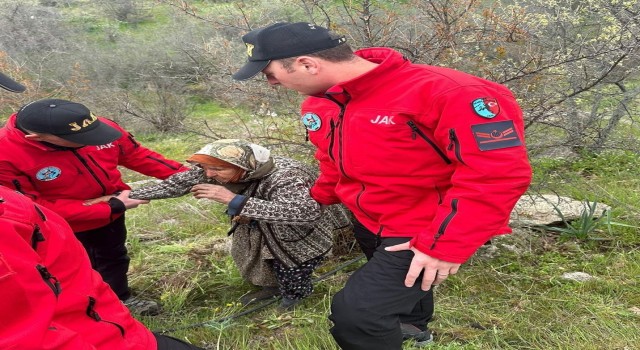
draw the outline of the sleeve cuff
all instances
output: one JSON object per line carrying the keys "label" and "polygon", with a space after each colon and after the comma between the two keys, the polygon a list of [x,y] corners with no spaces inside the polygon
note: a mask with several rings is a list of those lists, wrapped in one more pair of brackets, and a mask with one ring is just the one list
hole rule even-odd
{"label": "sleeve cuff", "polygon": [[228,205],[227,212],[228,215],[234,216],[239,215],[242,210],[248,199],[248,197],[243,195],[236,195],[231,201]]}
{"label": "sleeve cuff", "polygon": [[116,197],[113,197],[109,199],[108,204],[110,206],[111,210],[111,214],[120,214],[125,212],[126,211],[126,207],[124,203]]}

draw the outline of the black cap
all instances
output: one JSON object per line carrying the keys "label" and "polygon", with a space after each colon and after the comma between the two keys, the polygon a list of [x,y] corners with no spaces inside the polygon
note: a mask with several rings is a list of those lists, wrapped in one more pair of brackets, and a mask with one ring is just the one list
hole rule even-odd
{"label": "black cap", "polygon": [[304,22],[291,23],[283,22],[254,30],[244,35],[242,39],[247,48],[248,61],[239,71],[231,76],[236,80],[245,80],[251,78],[260,72],[273,60],[294,57],[320,51],[338,46],[346,42],[346,37],[332,38],[328,29],[312,24]]}
{"label": "black cap", "polygon": [[114,141],[121,137],[122,133],[116,129],[100,121],[88,108],[81,104],[61,99],[45,99],[32,102],[24,106],[18,111],[16,119],[17,126],[22,129],[34,132],[51,134],[71,142],[84,145],[103,145]]}
{"label": "black cap", "polygon": [[0,72],[0,87],[8,91],[13,92],[23,92],[25,89],[25,87],[4,74]]}

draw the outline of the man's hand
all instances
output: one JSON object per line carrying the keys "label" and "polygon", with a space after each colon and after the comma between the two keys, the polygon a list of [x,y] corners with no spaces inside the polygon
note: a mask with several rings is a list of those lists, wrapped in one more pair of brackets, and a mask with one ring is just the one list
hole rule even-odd
{"label": "man's hand", "polygon": [[103,202],[107,202],[115,195],[105,195],[107,196],[103,196],[87,200],[84,201],[83,205],[87,206]]}
{"label": "man's hand", "polygon": [[395,251],[410,250],[414,252],[414,256],[413,258],[405,280],[405,287],[412,287],[422,271],[424,271],[421,287],[422,290],[427,291],[433,286],[440,284],[450,275],[456,274],[461,264],[448,262],[431,257],[410,246],[410,241],[400,244],[384,248],[387,251]]}
{"label": "man's hand", "polygon": [[130,190],[124,190],[119,193],[112,195],[108,195],[95,198],[84,201],[83,205],[87,206],[103,202],[108,202],[112,198],[116,198],[121,201],[124,205],[126,209],[134,208],[140,205],[149,203],[149,200],[142,200],[132,199],[128,197]]}
{"label": "man's hand", "polygon": [[210,199],[223,204],[229,204],[236,194],[222,186],[211,184],[198,184],[194,186],[189,190],[193,193],[194,197],[199,199],[204,198]]}
{"label": "man's hand", "polygon": [[132,191],[128,190],[123,190],[121,193],[116,196],[115,197],[119,200],[125,205],[126,209],[130,209],[135,208],[140,205],[149,203],[149,200],[143,200],[133,199],[129,198],[129,193]]}

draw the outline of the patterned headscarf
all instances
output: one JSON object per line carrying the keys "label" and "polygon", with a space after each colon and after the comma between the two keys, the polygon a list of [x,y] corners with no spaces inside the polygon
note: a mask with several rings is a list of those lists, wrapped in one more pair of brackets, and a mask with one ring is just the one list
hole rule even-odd
{"label": "patterned headscarf", "polygon": [[242,182],[250,182],[261,178],[271,173],[275,168],[275,166],[269,150],[262,146],[239,139],[221,139],[206,145],[186,160],[191,163],[200,163],[224,166],[224,163],[212,164],[210,159],[205,157],[211,157],[244,170],[245,172],[244,176],[237,181]]}

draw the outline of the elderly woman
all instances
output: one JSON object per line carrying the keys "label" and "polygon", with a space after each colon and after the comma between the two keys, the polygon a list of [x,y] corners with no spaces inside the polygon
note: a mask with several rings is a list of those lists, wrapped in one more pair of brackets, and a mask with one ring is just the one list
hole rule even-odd
{"label": "elderly woman", "polygon": [[232,226],[228,234],[233,234],[231,254],[243,278],[263,289],[242,297],[244,303],[273,297],[279,293],[282,297],[281,308],[290,309],[313,291],[311,276],[332,246],[333,231],[350,225],[348,213],[341,206],[331,206],[322,210],[319,204],[310,197],[309,190],[317,175],[304,164],[288,158],[272,157],[266,148],[243,140],[233,139],[222,139],[206,145],[186,160],[195,166],[188,171],[176,174],[157,184],[133,190],[129,198],[149,200],[182,196],[190,192],[197,198],[204,198],[227,205],[227,213],[231,218]]}

